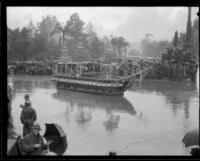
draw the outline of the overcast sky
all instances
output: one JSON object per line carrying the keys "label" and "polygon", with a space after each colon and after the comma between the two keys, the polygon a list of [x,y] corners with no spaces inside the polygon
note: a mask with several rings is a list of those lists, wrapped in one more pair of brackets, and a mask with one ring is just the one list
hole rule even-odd
{"label": "overcast sky", "polygon": [[[14,29],[18,27],[21,28],[28,25],[31,19],[34,25],[35,25],[42,20],[42,17],[48,14],[51,16],[55,15],[59,22],[64,24],[69,19],[70,15],[76,12],[85,23],[91,22],[99,37],[104,35],[109,36],[112,35],[116,36],[122,36],[130,42],[139,41],[143,38],[146,33],[152,33],[155,39],[159,40],[164,39],[171,40],[176,29],[179,33],[186,31],[187,16],[188,8],[186,7],[7,7],[7,24],[9,28]],[[198,7],[192,7],[192,21],[197,17]]]}

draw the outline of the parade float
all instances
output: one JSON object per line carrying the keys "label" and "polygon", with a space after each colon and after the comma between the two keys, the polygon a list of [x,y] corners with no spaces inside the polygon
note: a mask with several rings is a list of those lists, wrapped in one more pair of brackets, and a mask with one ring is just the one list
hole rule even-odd
{"label": "parade float", "polygon": [[[147,70],[141,70],[140,66],[132,61],[126,62],[126,70],[123,63],[118,63],[104,64],[100,61],[90,61],[86,62],[74,61],[69,57],[65,56],[60,59],[54,67],[53,76],[52,74],[52,79],[56,84],[57,88],[91,93],[107,95],[122,95],[127,90],[132,87],[133,83],[139,79],[141,81],[143,74],[147,72]],[[62,50],[66,52],[68,50]]]}

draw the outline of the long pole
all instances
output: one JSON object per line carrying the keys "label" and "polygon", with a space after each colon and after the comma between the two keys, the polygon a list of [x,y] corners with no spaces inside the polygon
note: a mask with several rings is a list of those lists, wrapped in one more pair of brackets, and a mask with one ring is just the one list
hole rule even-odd
{"label": "long pole", "polygon": [[142,80],[142,71],[140,66],[138,62],[138,64],[140,72],[140,83]]}
{"label": "long pole", "polygon": [[142,79],[142,71],[140,66],[138,62],[135,63],[138,65],[140,73],[140,79],[139,79],[141,83]]}

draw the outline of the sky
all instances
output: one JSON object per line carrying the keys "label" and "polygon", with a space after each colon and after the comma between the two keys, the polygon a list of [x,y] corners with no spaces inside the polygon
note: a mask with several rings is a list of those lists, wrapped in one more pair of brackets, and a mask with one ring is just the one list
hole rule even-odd
{"label": "sky", "polygon": [[[59,22],[65,24],[70,17],[74,12],[79,13],[80,19],[84,21],[86,25],[90,22],[92,23],[94,30],[100,37],[104,35],[110,37],[110,35],[117,36],[122,36],[130,42],[134,42],[141,41],[142,38],[144,38],[146,33],[150,33],[153,34],[153,38],[157,40],[167,40],[171,41],[175,31],[182,32],[186,32],[187,17],[188,7],[7,7],[7,26],[12,29],[26,27],[29,23],[31,19],[34,25],[41,21],[43,16],[49,15],[52,16],[56,16]],[[198,7],[192,7],[192,21],[197,18]]]}

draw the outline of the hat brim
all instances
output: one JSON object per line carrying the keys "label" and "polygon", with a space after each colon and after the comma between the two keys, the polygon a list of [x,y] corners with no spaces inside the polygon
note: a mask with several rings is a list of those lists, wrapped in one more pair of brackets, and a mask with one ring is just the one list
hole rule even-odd
{"label": "hat brim", "polygon": [[32,128],[32,130],[42,130],[39,128]]}

